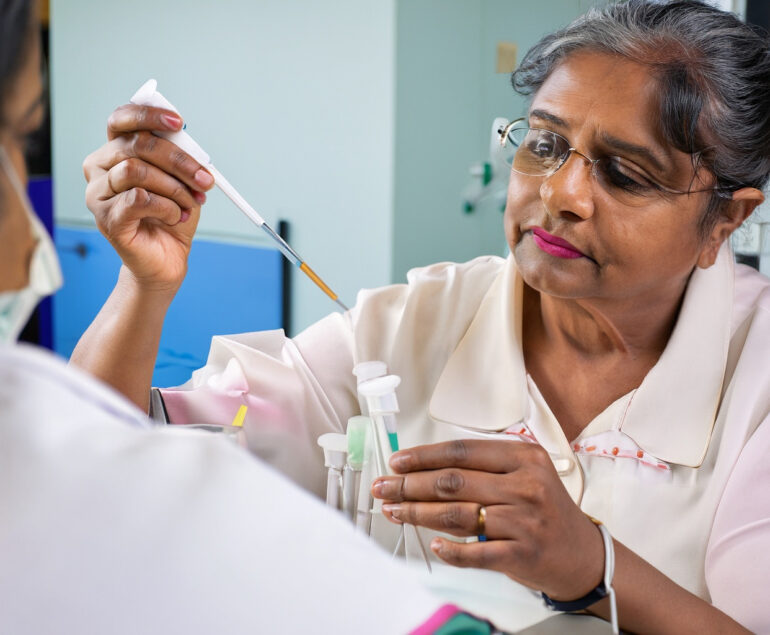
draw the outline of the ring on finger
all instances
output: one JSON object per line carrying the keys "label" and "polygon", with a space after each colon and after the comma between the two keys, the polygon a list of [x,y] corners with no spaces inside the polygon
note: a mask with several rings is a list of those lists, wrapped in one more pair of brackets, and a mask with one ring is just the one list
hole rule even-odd
{"label": "ring on finger", "polygon": [[482,505],[479,507],[477,519],[477,536],[479,541],[482,542],[487,541],[486,530],[486,520],[487,512],[486,507]]}

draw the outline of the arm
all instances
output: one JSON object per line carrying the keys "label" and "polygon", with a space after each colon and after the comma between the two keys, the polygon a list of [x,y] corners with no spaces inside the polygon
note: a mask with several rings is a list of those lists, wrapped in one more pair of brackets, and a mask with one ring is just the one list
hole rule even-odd
{"label": "arm", "polygon": [[[438,538],[431,543],[431,549],[443,560],[456,566],[494,569],[531,588],[542,590],[554,600],[568,601],[582,597],[598,585],[603,575],[604,555],[601,534],[590,519],[576,506],[563,486],[547,453],[539,446],[508,441],[464,440],[419,447],[393,454],[390,465],[398,475],[376,479],[372,494],[388,502],[382,509],[396,523],[406,522],[464,537],[477,535],[479,531],[479,508],[486,507],[485,533],[488,541],[465,544]],[[665,633],[748,632],[720,610],[685,590],[621,544],[615,541],[616,559],[614,582],[621,628],[628,631]],[[592,611],[605,618],[609,618],[609,607],[606,599],[593,606]]]}
{"label": "arm", "polygon": [[123,264],[117,285],[99,314],[79,342],[70,361],[113,386],[142,408],[147,410],[150,384],[165,314],[186,273],[188,255],[205,197],[204,191],[213,186],[213,179],[197,162],[168,141],[152,134],[151,130],[179,130],[183,122],[175,113],[153,108],[130,105],[116,109],[108,121],[108,143],[87,157],[83,166],[87,181],[86,200],[99,228],[121,257]]}

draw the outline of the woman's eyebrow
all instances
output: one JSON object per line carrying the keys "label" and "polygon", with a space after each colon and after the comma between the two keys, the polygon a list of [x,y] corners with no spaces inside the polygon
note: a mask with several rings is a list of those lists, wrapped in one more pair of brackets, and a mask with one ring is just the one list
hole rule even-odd
{"label": "woman's eyebrow", "polygon": [[559,126],[566,128],[568,127],[568,123],[559,117],[544,110],[538,109],[530,111],[529,116],[547,121]]}
{"label": "woman's eyebrow", "polygon": [[665,171],[664,164],[662,160],[658,158],[654,152],[649,148],[616,138],[606,133],[602,133],[601,136],[603,142],[611,148],[623,151],[623,152],[641,157],[651,163],[655,169],[661,172]]}

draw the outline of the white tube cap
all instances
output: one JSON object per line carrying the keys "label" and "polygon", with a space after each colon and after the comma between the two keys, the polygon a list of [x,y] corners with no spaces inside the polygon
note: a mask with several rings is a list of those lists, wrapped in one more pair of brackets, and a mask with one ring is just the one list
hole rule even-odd
{"label": "white tube cap", "polygon": [[323,449],[324,453],[325,467],[332,467],[341,469],[345,466],[347,459],[347,435],[338,433],[327,433],[320,436],[317,441],[318,445]]}
{"label": "white tube cap", "polygon": [[388,376],[374,378],[363,382],[358,385],[358,392],[365,397],[369,408],[370,414],[395,413],[399,413],[399,408],[395,391],[401,380],[399,376],[395,375],[386,375]]}
{"label": "white tube cap", "polygon": [[387,375],[387,366],[385,362],[381,361],[365,361],[354,366],[353,373],[356,376],[358,385],[365,381]]}

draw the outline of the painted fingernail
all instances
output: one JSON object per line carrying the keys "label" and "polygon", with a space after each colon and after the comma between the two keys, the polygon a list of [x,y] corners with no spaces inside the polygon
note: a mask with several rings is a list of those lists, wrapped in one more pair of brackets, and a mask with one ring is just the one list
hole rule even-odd
{"label": "painted fingernail", "polygon": [[205,193],[195,190],[193,192],[193,196],[197,202],[201,205],[202,205],[206,202],[207,198]]}
{"label": "painted fingernail", "polygon": [[166,127],[173,130],[177,130],[181,127],[182,123],[181,119],[176,116],[168,114],[164,114],[160,116],[160,117]]}
{"label": "painted fingernail", "polygon": [[214,184],[214,178],[206,170],[200,169],[195,173],[194,178],[195,182],[201,186],[201,187],[208,188]]}
{"label": "painted fingernail", "polygon": [[393,521],[395,521],[399,524],[403,524],[403,522],[400,518],[400,516],[402,509],[401,505],[395,504],[383,504],[382,508],[385,512],[389,513]]}
{"label": "painted fingernail", "polygon": [[190,215],[191,215],[189,211],[183,210],[181,213],[179,222],[182,223],[186,222],[190,217]]}

